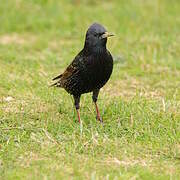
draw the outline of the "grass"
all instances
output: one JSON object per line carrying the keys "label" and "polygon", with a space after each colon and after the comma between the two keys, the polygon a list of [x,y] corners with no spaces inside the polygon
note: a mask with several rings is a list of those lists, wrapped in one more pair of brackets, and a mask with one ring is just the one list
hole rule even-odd
{"label": "grass", "polygon": [[[138,0],[117,0],[104,2],[72,0],[65,1],[51,0],[18,0],[14,1],[8,0],[0,2],[0,7],[0,140],[0,179],[128,179],[180,179],[180,55],[179,45],[180,41],[180,4],[178,0],[172,0],[170,4],[169,0],[154,0],[150,1]],[[83,95],[81,102],[81,114],[83,122],[83,130],[81,134],[71,97],[64,90],[48,88],[52,77],[63,71],[83,46],[85,32],[88,26],[95,21],[105,24],[109,31],[116,33],[116,37],[109,40],[108,46],[114,57],[115,61],[113,73],[109,82],[101,91],[98,102],[104,121],[104,127],[96,122],[94,108],[90,94]]]}

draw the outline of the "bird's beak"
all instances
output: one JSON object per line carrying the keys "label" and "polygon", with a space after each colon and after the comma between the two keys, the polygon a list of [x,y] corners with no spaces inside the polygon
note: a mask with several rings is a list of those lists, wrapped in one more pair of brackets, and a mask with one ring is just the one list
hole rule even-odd
{"label": "bird's beak", "polygon": [[106,32],[100,37],[105,38],[107,38],[113,36],[115,35],[109,32]]}

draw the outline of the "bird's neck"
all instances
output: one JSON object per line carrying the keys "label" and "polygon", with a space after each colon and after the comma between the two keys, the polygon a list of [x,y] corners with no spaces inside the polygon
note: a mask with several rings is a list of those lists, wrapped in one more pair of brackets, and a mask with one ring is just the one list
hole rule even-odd
{"label": "bird's neck", "polygon": [[85,53],[90,54],[101,54],[105,52],[106,52],[107,48],[106,50],[106,46],[97,46],[89,47],[85,46],[84,49]]}

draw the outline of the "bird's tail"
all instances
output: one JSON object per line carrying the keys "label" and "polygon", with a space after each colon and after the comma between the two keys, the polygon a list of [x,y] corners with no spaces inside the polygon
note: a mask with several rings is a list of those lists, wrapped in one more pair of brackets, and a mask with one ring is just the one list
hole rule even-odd
{"label": "bird's tail", "polygon": [[57,79],[60,79],[62,76],[62,74],[59,75],[52,79],[53,81]]}
{"label": "bird's tail", "polygon": [[53,86],[57,87],[58,86],[58,82],[56,82],[54,83],[49,85],[49,87],[53,87]]}
{"label": "bird's tail", "polygon": [[[61,85],[60,80],[50,85],[49,86],[49,87],[53,87],[53,86],[57,87],[61,87]],[[61,73],[60,75],[59,75],[51,80],[54,80],[52,81],[59,79],[61,79],[62,75]]]}

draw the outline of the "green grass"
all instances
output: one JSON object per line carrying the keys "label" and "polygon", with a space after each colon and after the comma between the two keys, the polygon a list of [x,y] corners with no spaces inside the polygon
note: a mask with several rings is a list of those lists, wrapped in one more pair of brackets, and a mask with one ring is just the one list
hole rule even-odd
{"label": "green grass", "polygon": [[[0,0],[0,179],[112,179],[180,179],[180,51],[179,47],[180,41],[180,5],[179,0],[148,0],[118,0],[101,2],[77,0],[60,1],[56,0]],[[48,88],[52,77],[63,71],[83,46],[85,32],[89,25],[95,21],[104,24],[108,30],[116,34],[116,37],[109,39],[108,47],[115,58],[114,70],[110,80],[101,91],[98,102],[104,121],[104,126],[95,121],[95,112],[90,94],[83,95],[81,101],[81,114],[83,122],[83,130],[81,134],[71,97],[62,89]]]}

